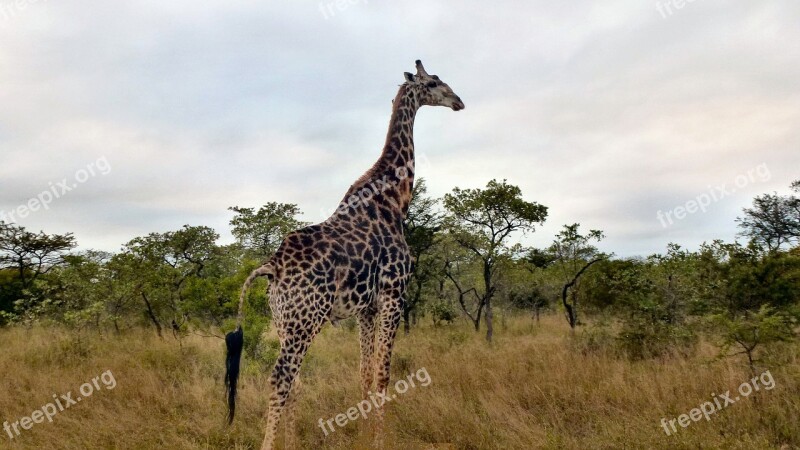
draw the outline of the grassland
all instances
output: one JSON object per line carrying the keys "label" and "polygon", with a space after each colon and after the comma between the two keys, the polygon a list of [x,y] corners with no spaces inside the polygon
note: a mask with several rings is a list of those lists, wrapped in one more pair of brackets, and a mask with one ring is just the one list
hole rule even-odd
{"label": "grassland", "polygon": [[[430,374],[431,384],[410,389],[387,407],[386,442],[390,448],[526,449],[541,448],[607,449],[626,448],[687,448],[778,449],[800,448],[800,346],[787,346],[770,369],[776,388],[757,392],[667,437],[660,420],[674,418],[711,399],[712,394],[733,390],[750,378],[749,369],[736,358],[716,359],[716,348],[704,342],[693,356],[631,362],[601,348],[588,351],[579,336],[571,337],[561,317],[544,317],[539,324],[523,317],[507,319],[505,326],[497,326],[495,341],[491,348],[466,323],[437,328],[423,326],[397,340],[393,369],[394,380],[423,368]],[[36,424],[13,439],[0,434],[0,448],[23,449],[259,448],[268,393],[266,361],[245,360],[237,418],[232,427],[226,427],[222,379],[223,343],[219,339],[190,335],[180,344],[170,337],[160,341],[149,329],[118,335],[85,334],[78,343],[72,333],[52,327],[0,329],[0,393],[0,420],[12,422],[53,400],[53,395],[77,390],[80,385],[111,369],[117,384],[114,389],[102,389],[53,417],[53,422]],[[317,422],[344,412],[359,402],[357,330],[327,327],[313,345],[303,370],[304,387],[298,410],[298,434],[303,449],[370,449],[369,422],[359,418],[325,437]]]}

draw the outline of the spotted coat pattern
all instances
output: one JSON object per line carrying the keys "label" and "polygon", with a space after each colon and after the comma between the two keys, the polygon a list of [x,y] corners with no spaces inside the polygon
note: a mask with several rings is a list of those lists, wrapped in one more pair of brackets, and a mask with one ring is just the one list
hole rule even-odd
{"label": "spotted coat pattern", "polygon": [[[435,75],[429,76],[417,60],[417,75],[405,74],[406,82],[401,85],[393,104],[391,119],[383,152],[374,165],[350,187],[336,212],[326,221],[289,233],[270,260],[251,274],[243,290],[259,275],[269,278],[269,302],[281,349],[270,379],[272,389],[267,416],[267,427],[262,449],[272,449],[282,409],[287,408],[286,445],[293,448],[295,442],[292,406],[299,387],[299,372],[304,357],[312,341],[326,321],[332,322],[355,316],[359,322],[361,355],[360,368],[362,394],[366,399],[375,385],[375,392],[385,392],[389,382],[392,348],[404,305],[404,295],[412,267],[412,258],[405,240],[402,225],[409,207],[414,178],[414,156],[413,127],[416,113],[422,105],[446,106],[458,111],[464,107],[459,97]],[[379,437],[383,413],[380,407],[375,413]],[[240,304],[240,321],[244,295]]]}

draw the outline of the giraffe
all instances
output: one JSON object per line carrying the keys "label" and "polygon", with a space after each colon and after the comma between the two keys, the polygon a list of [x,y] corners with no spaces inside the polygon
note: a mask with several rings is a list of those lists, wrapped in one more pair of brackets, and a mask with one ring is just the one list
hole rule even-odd
{"label": "giraffe", "polygon": [[[389,382],[392,348],[404,305],[404,295],[413,260],[403,234],[403,223],[410,204],[414,178],[414,158],[413,127],[416,113],[421,106],[444,106],[456,111],[464,109],[464,103],[440,77],[426,73],[421,61],[416,60],[416,74],[404,73],[405,79],[393,101],[392,112],[385,144],[380,157],[348,190],[336,211],[324,222],[297,230],[286,236],[272,258],[251,273],[243,285],[239,301],[237,328],[226,336],[227,354],[225,379],[228,395],[228,422],[233,420],[240,360],[243,343],[242,321],[245,295],[254,279],[265,275],[269,281],[269,303],[281,348],[270,378],[271,392],[267,414],[267,424],[262,450],[272,449],[282,411],[286,409],[286,447],[293,448],[295,443],[293,406],[300,390],[299,371],[304,357],[312,341],[326,321],[333,322],[355,316],[360,328],[360,371],[362,396],[366,400],[375,384],[377,394],[385,394]],[[383,408],[376,408],[375,439],[380,439],[383,420]]]}

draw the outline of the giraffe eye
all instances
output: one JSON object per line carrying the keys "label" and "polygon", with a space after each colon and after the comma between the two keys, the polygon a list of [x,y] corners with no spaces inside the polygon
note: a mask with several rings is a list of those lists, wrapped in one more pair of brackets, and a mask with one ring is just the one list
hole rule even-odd
{"label": "giraffe eye", "polygon": [[434,88],[438,85],[437,84],[435,81],[431,81],[425,84],[429,88]]}

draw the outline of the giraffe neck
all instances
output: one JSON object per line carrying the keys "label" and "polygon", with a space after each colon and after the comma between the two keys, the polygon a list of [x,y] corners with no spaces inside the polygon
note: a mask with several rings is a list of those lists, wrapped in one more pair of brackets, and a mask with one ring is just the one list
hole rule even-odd
{"label": "giraffe neck", "polygon": [[[414,154],[413,129],[416,112],[419,108],[419,96],[415,89],[407,84],[402,84],[393,102],[393,107],[385,144],[381,155],[374,165],[351,186],[340,205],[340,212],[343,205],[354,204],[353,199],[363,199],[367,197],[395,209],[405,218],[411,200],[414,178]],[[362,208],[354,208],[349,209],[362,210]]]}
{"label": "giraffe neck", "polygon": [[383,164],[389,177],[391,186],[387,191],[389,198],[395,198],[403,213],[404,218],[410,204],[415,172],[413,132],[415,117],[420,105],[418,94],[411,86],[404,84],[398,92],[393,104],[393,108],[385,144],[380,158],[378,162]]}

